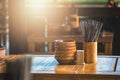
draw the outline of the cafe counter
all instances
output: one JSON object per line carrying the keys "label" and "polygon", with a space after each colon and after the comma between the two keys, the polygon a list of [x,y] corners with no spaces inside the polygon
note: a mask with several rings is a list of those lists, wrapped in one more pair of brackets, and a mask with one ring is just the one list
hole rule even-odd
{"label": "cafe counter", "polygon": [[[75,64],[71,65],[67,64],[68,65],[63,65],[59,64],[59,63],[55,58],[55,56],[51,54],[52,55],[28,55],[31,56],[31,64],[30,71],[32,78],[32,80],[119,80],[120,78],[120,56],[98,56],[97,60],[97,64]],[[0,65],[0,75],[1,79],[0,80],[3,80],[2,76],[5,76],[3,75],[7,72],[5,72],[6,66],[4,62],[4,59],[2,59]],[[9,57],[7,58],[11,58],[15,56],[13,55]],[[15,57],[17,57],[16,55]]]}

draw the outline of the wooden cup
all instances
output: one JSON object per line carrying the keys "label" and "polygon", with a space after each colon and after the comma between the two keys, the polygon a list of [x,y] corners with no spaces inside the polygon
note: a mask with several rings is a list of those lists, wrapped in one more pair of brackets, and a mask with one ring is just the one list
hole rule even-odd
{"label": "wooden cup", "polygon": [[97,63],[97,42],[85,42],[84,45],[84,60],[86,64],[89,63],[87,64],[92,63]]}
{"label": "wooden cup", "polygon": [[55,59],[61,64],[74,64],[74,62],[76,51],[76,44],[75,40],[56,40],[55,43]]}

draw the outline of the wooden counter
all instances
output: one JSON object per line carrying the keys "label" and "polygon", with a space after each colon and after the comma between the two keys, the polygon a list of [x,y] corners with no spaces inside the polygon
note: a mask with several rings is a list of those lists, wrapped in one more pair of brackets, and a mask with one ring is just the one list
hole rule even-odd
{"label": "wooden counter", "polygon": [[[54,57],[54,55],[30,55],[32,56],[32,60],[31,73],[33,77],[33,79],[31,80],[119,80],[120,78],[120,56],[98,56],[98,60],[97,64],[93,64],[77,65],[78,64],[72,65],[60,65]],[[5,72],[1,72],[1,76],[2,74],[3,73]],[[2,70],[5,68],[4,66]],[[2,80],[1,78],[0,80]]]}
{"label": "wooden counter", "polygon": [[56,60],[55,58],[54,60],[54,55],[50,55],[46,57],[45,57],[41,55],[38,59],[33,58],[33,63],[36,63],[37,65],[38,66],[34,65],[32,67],[31,73],[35,75],[32,76],[34,76],[34,80],[119,80],[120,78],[120,56],[98,56],[98,60],[97,64],[93,64],[77,65],[60,65]]}

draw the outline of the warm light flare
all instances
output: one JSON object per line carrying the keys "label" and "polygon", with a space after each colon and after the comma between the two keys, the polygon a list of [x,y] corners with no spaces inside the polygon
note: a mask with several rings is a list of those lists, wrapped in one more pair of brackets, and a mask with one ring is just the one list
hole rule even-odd
{"label": "warm light flare", "polygon": [[47,7],[49,5],[47,4],[53,3],[54,0],[26,0],[26,6],[29,7],[36,8],[43,7]]}
{"label": "warm light flare", "polygon": [[[50,14],[51,13],[50,8],[54,8],[56,6],[55,2],[56,4],[56,0],[26,0],[26,7],[28,11],[32,14],[33,13],[34,14],[38,13],[43,14]],[[57,6],[58,6],[58,5],[57,4]]]}
{"label": "warm light flare", "polygon": [[36,4],[40,3],[38,4],[45,3],[49,3],[55,1],[53,0],[25,0],[29,3]]}

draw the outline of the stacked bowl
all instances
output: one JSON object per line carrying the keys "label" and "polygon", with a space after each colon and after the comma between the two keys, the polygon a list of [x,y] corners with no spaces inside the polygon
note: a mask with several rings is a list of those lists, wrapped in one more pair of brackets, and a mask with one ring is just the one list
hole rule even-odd
{"label": "stacked bowl", "polygon": [[76,51],[76,42],[73,40],[55,40],[55,57],[57,61],[61,64],[74,64]]}

